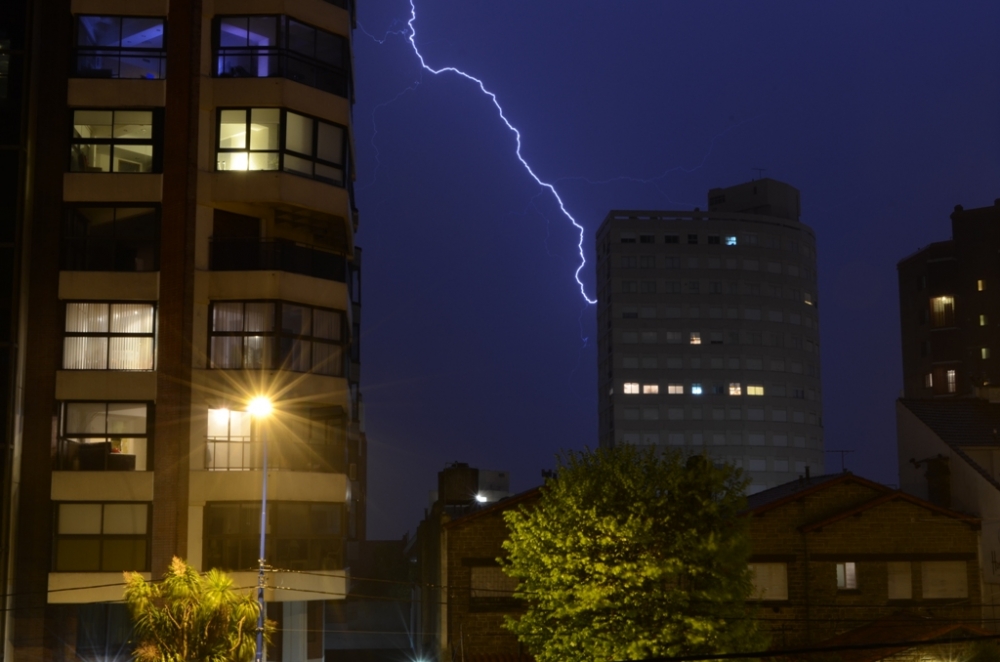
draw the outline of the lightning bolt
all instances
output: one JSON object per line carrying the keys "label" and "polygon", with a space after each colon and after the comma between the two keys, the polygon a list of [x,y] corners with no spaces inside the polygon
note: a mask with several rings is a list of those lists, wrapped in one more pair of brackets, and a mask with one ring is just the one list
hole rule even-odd
{"label": "lightning bolt", "polygon": [[586,260],[583,247],[585,229],[573,216],[568,210],[561,196],[552,184],[542,180],[531,167],[521,153],[522,147],[521,133],[507,118],[495,94],[489,91],[485,86],[482,80],[454,67],[448,66],[435,69],[427,64],[416,43],[416,31],[414,25],[416,18],[416,12],[414,0],[410,0],[411,14],[407,24],[409,31],[408,40],[423,69],[432,74],[436,75],[451,73],[466,79],[476,84],[482,93],[490,98],[497,110],[500,118],[516,138],[516,155],[526,171],[539,186],[551,193],[562,213],[579,232],[578,251],[581,262],[574,273],[574,277],[579,286],[581,294],[587,303],[592,305],[597,303],[597,299],[592,299],[587,295],[585,286],[580,277],[580,273],[586,265]]}

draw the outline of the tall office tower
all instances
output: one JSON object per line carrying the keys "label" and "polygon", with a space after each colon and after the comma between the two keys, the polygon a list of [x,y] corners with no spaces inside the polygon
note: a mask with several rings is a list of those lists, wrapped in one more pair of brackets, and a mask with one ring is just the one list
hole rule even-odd
{"label": "tall office tower", "polygon": [[[122,570],[159,578],[175,554],[199,569],[233,570],[237,587],[256,587],[264,462],[268,468],[266,549],[268,614],[282,628],[268,657],[287,660],[322,660],[324,601],[343,598],[352,551],[364,535],[365,447],[359,389],[360,253],[353,243],[358,217],[353,204],[351,137],[352,72],[350,39],[353,16],[348,0],[144,0],[55,0],[35,3],[29,20],[27,166],[23,192],[26,202],[27,328],[14,597],[8,648],[17,659],[108,659],[121,654],[128,629],[122,599]],[[273,400],[274,414],[253,420],[246,406],[257,395]]]}
{"label": "tall office tower", "polygon": [[611,211],[597,233],[599,396],[599,439],[601,446],[625,443],[659,446],[707,455],[743,468],[750,476],[752,492],[780,484],[809,471],[823,471],[823,447],[815,239],[811,229],[799,221],[799,192],[793,187],[771,179],[763,179],[709,192],[709,211]]}
{"label": "tall office tower", "polygon": [[931,244],[899,262],[898,271],[905,398],[952,397],[970,396],[981,387],[1000,387],[1000,347],[995,333],[1000,319],[1000,263],[996,260],[1000,247],[1000,198],[992,206],[965,210],[959,204],[951,215],[952,239]]}

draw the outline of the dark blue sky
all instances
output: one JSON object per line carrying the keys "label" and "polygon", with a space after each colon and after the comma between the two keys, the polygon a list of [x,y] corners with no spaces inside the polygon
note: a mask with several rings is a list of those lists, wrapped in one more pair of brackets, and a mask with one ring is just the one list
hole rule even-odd
{"label": "dark blue sky", "polygon": [[[848,469],[883,482],[896,483],[894,401],[901,388],[895,262],[920,247],[949,235],[951,208],[990,205],[1000,190],[1000,2],[669,2],[665,0],[507,0],[417,0],[417,44],[431,67],[454,66],[482,79],[523,134],[523,153],[541,179],[553,183],[586,231],[584,281],[593,297],[592,236],[609,209],[687,209],[705,205],[707,189],[750,180],[757,168],[802,190],[803,221],[815,229],[818,239],[826,448],[856,450],[847,459]],[[370,456],[369,537],[397,537],[418,523],[439,470],[451,460],[511,471],[515,491],[536,485],[558,450],[596,445],[596,361],[593,306],[586,306],[573,279],[578,235],[548,193],[535,184],[515,157],[515,142],[490,101],[467,79],[423,72],[405,34],[409,0],[359,1],[359,29],[355,32],[357,192],[364,259],[363,376]],[[839,456],[827,454],[827,469],[839,470]]]}

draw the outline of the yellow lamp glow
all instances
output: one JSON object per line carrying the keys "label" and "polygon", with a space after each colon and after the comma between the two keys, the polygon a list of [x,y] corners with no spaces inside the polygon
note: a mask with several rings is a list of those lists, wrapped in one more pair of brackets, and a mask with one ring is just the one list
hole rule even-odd
{"label": "yellow lamp glow", "polygon": [[250,414],[256,418],[263,418],[269,416],[273,409],[271,401],[267,397],[259,396],[254,398],[248,403],[247,410]]}

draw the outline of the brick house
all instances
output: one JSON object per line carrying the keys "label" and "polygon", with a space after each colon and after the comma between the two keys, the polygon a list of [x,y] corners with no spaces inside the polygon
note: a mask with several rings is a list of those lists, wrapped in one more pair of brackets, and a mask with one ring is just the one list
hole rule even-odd
{"label": "brick house", "polygon": [[815,645],[903,612],[918,618],[928,632],[941,628],[942,623],[979,625],[981,596],[978,558],[979,520],[848,473],[797,480],[748,497],[755,588],[761,601],[759,616],[772,628],[772,649],[783,649]]}

